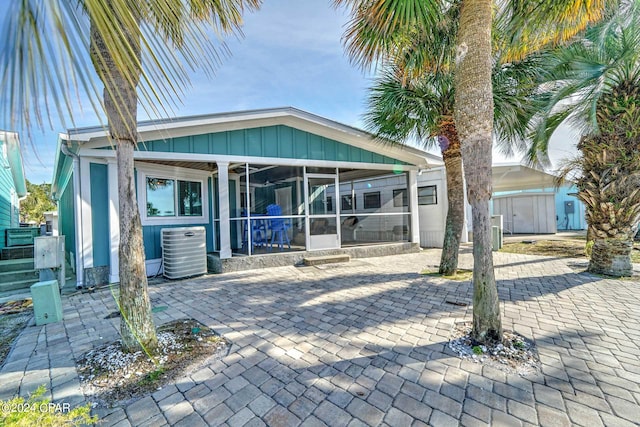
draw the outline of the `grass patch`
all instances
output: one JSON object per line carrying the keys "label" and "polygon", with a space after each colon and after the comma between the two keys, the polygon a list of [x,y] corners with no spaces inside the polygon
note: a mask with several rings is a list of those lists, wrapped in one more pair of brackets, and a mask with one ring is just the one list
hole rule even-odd
{"label": "grass patch", "polygon": [[538,240],[533,243],[525,243],[519,242],[509,243],[505,243],[500,251],[502,252],[522,254],[550,256],[561,258],[585,258],[585,244],[584,240]]}
{"label": "grass patch", "polygon": [[98,417],[90,415],[91,408],[90,404],[74,408],[67,403],[59,403],[55,404],[43,396],[46,390],[44,386],[40,386],[35,392],[31,394],[27,400],[21,397],[15,397],[5,402],[0,400],[0,405],[3,409],[0,412],[0,425],[7,426],[41,426],[58,427],[69,426],[92,425],[98,422]]}
{"label": "grass patch", "polygon": [[[565,240],[538,240],[532,243],[524,243],[520,242],[510,243],[505,243],[500,251],[502,252],[522,254],[550,256],[558,258],[587,258],[585,250],[585,239],[567,239]],[[633,263],[640,263],[640,245],[636,243],[631,253],[631,259]]]}
{"label": "grass patch", "polygon": [[439,273],[437,269],[434,270],[430,269],[426,269],[419,274],[435,277],[440,277],[444,278],[448,280],[459,281],[467,281],[472,279],[473,275],[472,270],[464,269],[458,269],[456,274],[452,275],[443,275]]}
{"label": "grass patch", "polygon": [[23,300],[6,302],[0,304],[0,367],[4,364],[6,358],[12,346],[14,341],[21,332],[27,325],[33,314],[32,301],[29,299]]}

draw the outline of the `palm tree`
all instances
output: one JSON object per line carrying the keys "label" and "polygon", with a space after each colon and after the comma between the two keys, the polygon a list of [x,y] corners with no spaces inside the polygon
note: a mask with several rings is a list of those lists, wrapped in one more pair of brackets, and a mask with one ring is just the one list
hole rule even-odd
{"label": "palm tree", "polygon": [[[122,315],[121,332],[124,349],[153,351],[158,346],[147,289],[141,224],[135,191],[133,153],[138,140],[137,129],[137,107],[140,99],[150,114],[167,112],[167,102],[180,95],[188,81],[187,70],[201,65],[210,71],[219,59],[219,51],[212,42],[209,29],[219,34],[238,33],[242,20],[242,13],[245,8],[259,8],[260,0],[197,0],[179,1],[157,0],[26,0],[15,4],[9,15],[0,62],[4,92],[9,94],[11,117],[22,116],[28,124],[43,124],[39,102],[52,100],[58,113],[71,112],[72,94],[75,88],[84,89],[91,98],[93,109],[106,115],[109,134],[116,149],[120,222],[119,274],[120,278],[119,306]],[[104,87],[102,99],[94,82],[96,74]]]}
{"label": "palm tree", "polygon": [[[370,89],[365,124],[368,129],[385,140],[405,142],[415,140],[427,148],[437,143],[440,147],[446,170],[448,207],[439,274],[454,275],[457,269],[460,240],[464,225],[464,190],[462,161],[459,138],[453,116],[454,108],[454,81],[452,63],[455,51],[453,40],[439,35],[455,33],[458,20],[460,1],[449,8],[436,31],[428,36],[449,43],[448,47],[440,44],[435,51],[426,51],[425,46],[431,48],[435,43],[425,43],[425,35],[414,35],[405,39],[411,44],[408,48],[399,48],[400,55],[394,55]],[[500,54],[496,53],[493,70],[494,124],[500,149],[503,153],[511,155],[516,151],[523,151],[529,104],[537,79],[536,73],[539,68],[538,55],[531,55],[523,61],[504,63]],[[429,64],[428,71],[415,77],[407,76],[407,68],[416,66],[425,62]]]}
{"label": "palm tree", "polygon": [[389,66],[373,85],[368,98],[368,110],[365,116],[365,126],[376,135],[389,141],[405,141],[414,139],[426,146],[433,146],[437,142],[440,147],[445,166],[447,185],[447,197],[448,207],[439,273],[445,275],[454,275],[457,270],[459,246],[464,224],[464,192],[462,159],[460,149],[460,142],[453,118],[453,77],[451,73],[432,73],[424,75],[414,81],[409,81],[401,76],[395,66]]}
{"label": "palm tree", "polygon": [[[502,338],[502,329],[493,264],[491,226],[489,211],[489,201],[491,197],[491,150],[493,135],[493,100],[491,84],[493,0],[463,0],[457,34],[454,84],[455,90],[454,118],[460,139],[469,201],[472,207],[474,246],[473,244],[474,265],[473,280],[474,286],[473,337],[480,342]],[[335,5],[351,5],[352,21],[346,35],[347,52],[356,63],[367,66],[395,52],[399,34],[410,34],[414,31],[427,33],[438,26],[438,18],[451,4],[446,0],[334,0]],[[578,0],[512,0],[497,3],[508,18],[504,22],[520,21],[518,25],[506,25],[514,34],[514,43],[510,47],[522,44],[524,49],[531,51],[551,42],[567,38],[581,30],[590,22],[600,19],[605,6],[614,1],[586,2]]]}
{"label": "palm tree", "polygon": [[615,276],[630,276],[632,272],[631,255],[634,235],[640,220],[640,90],[640,1],[635,0],[589,31],[568,47],[557,50],[550,60],[549,72],[542,84],[547,90],[541,96],[543,107],[537,124],[533,149],[545,150],[551,135],[558,125],[569,120],[583,132],[578,147],[580,155],[564,166],[563,175],[578,169],[578,196],[587,206],[586,218],[589,228],[589,237],[593,242],[588,271]]}

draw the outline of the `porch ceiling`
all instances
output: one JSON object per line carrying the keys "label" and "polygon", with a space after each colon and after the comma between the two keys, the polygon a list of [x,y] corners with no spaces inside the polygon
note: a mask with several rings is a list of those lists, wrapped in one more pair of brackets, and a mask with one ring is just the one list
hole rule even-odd
{"label": "porch ceiling", "polygon": [[206,171],[213,172],[217,171],[217,166],[215,163],[207,162],[198,162],[176,161],[150,160],[144,160],[144,163],[149,163],[169,166],[176,167],[201,170]]}

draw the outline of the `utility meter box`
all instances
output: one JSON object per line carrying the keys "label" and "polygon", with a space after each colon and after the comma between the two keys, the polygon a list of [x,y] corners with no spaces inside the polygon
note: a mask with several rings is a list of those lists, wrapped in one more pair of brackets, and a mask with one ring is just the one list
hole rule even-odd
{"label": "utility meter box", "polygon": [[34,239],[34,265],[35,269],[57,268],[61,265],[60,248],[59,240],[57,236],[44,236]]}
{"label": "utility meter box", "polygon": [[30,287],[33,303],[35,321],[36,325],[42,325],[50,323],[54,323],[63,320],[63,314],[59,288],[56,280],[50,281],[40,282],[36,283]]}

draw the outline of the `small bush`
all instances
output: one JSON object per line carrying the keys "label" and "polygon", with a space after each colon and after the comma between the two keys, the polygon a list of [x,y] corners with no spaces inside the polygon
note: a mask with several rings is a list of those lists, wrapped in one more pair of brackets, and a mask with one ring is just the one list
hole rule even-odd
{"label": "small bush", "polygon": [[479,355],[483,354],[484,352],[481,346],[477,345],[472,347],[472,350],[474,354]]}
{"label": "small bush", "polygon": [[0,401],[0,426],[7,426],[25,427],[36,426],[58,427],[67,426],[75,426],[95,424],[98,420],[97,416],[90,416],[91,409],[90,404],[71,409],[70,404],[66,403],[55,404],[43,397],[46,390],[44,386],[40,386],[35,392],[31,394],[27,400],[21,397],[16,397],[7,401]]}

